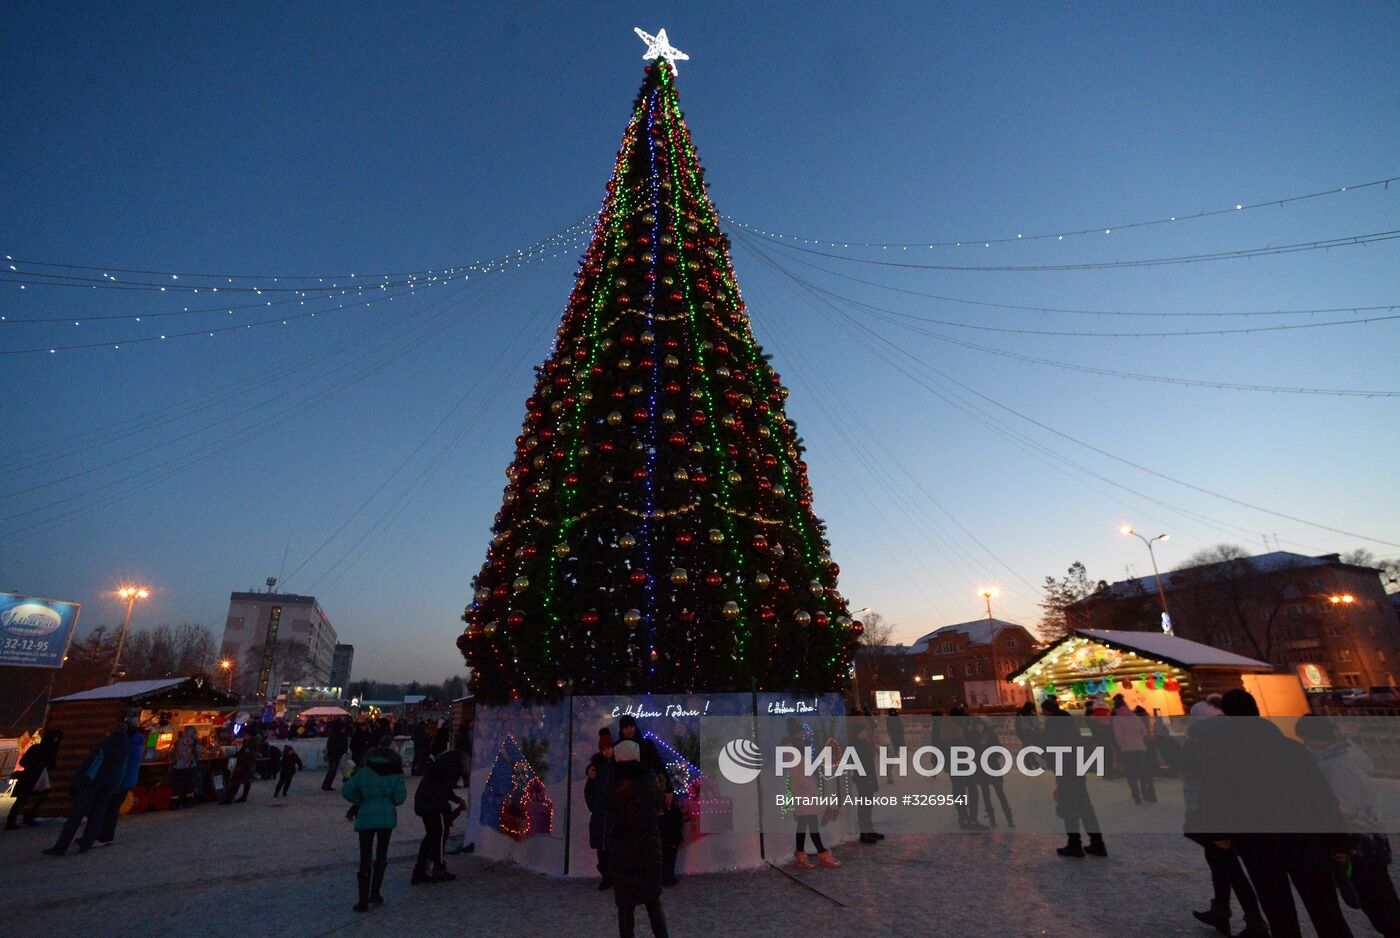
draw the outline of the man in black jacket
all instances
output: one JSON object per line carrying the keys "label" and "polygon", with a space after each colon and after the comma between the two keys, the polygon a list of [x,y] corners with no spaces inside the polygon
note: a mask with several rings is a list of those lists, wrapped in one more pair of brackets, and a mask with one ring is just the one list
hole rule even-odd
{"label": "man in black jacket", "polygon": [[[1055,781],[1059,812],[1062,817],[1068,837],[1067,846],[1056,849],[1059,856],[1082,858],[1087,854],[1101,857],[1108,856],[1095,810],[1090,799],[1086,778],[1076,772],[1082,750],[1087,746],[1077,721],[1060,708],[1058,700],[1052,696],[1047,696],[1042,704],[1042,712],[1046,716],[1040,742],[1046,747],[1065,747],[1069,750],[1063,757]],[[1089,835],[1089,845],[1084,847],[1080,831],[1081,825]]]}
{"label": "man in black jacket", "polygon": [[448,750],[432,762],[427,768],[415,794],[414,811],[422,820],[425,830],[411,878],[411,884],[443,882],[456,878],[445,868],[445,842],[448,828],[452,822],[454,805],[459,809],[465,807],[465,801],[455,793],[456,786],[464,780],[468,768],[461,750]]}
{"label": "man in black jacket", "polygon": [[327,741],[326,751],[328,764],[328,769],[321,788],[326,791],[334,791],[334,781],[341,762],[349,747],[348,737],[343,723],[338,721],[331,728]]}

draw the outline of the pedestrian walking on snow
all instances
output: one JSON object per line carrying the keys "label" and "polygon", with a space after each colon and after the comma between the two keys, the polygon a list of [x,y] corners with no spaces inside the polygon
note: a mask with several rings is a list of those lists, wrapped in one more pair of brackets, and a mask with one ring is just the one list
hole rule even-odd
{"label": "pedestrian walking on snow", "polygon": [[387,856],[390,839],[397,822],[397,807],[405,802],[407,795],[401,759],[392,747],[392,738],[385,737],[379,746],[364,753],[364,764],[341,788],[342,795],[355,811],[354,828],[359,838],[360,862],[357,874],[358,900],[352,910],[362,913],[367,912],[371,905],[383,904],[381,889],[387,865]]}

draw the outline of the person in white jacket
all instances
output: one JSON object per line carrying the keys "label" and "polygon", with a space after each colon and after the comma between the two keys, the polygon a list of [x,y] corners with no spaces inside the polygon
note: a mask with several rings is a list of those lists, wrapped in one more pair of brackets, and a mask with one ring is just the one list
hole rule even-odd
{"label": "person in white jacket", "polygon": [[1400,902],[1388,869],[1391,859],[1389,840],[1382,825],[1372,773],[1374,768],[1372,758],[1357,745],[1341,737],[1334,723],[1321,716],[1302,716],[1296,725],[1296,734],[1318,759],[1319,766],[1337,800],[1349,835],[1350,877],[1364,912],[1374,927],[1386,938],[1400,938]]}

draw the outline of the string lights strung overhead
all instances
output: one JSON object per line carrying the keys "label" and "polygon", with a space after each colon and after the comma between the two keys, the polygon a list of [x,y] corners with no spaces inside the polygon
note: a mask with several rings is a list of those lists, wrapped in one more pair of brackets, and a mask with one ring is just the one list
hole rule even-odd
{"label": "string lights strung overhead", "polygon": [[994,237],[966,237],[953,239],[911,242],[893,242],[847,239],[814,238],[770,231],[747,223],[728,215],[721,216],[728,222],[742,229],[766,238],[801,244],[846,248],[878,248],[885,250],[931,249],[982,246],[997,244],[1054,240],[1061,241],[1068,237],[1111,235],[1117,232],[1235,214],[1264,208],[1281,207],[1294,203],[1367,190],[1388,191],[1391,182],[1400,181],[1400,175],[1353,185],[1336,187],[1309,193],[1251,202],[1239,202],[1218,208],[1190,213],[1178,213],[1151,219],[1122,223],[1097,225],[1084,228],[1063,227],[1049,232],[1029,234],[1002,235]]}

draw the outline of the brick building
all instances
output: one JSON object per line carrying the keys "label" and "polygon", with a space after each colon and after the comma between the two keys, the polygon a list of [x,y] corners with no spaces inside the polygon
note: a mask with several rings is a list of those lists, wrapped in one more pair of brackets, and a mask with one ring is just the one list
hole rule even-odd
{"label": "brick building", "polygon": [[947,710],[958,704],[973,709],[1020,706],[1028,698],[1025,689],[1006,680],[1009,674],[1019,668],[1043,646],[1023,625],[994,619],[980,619],[974,621],[945,626],[923,636],[905,651],[905,661],[914,700],[909,705],[917,708]]}
{"label": "brick building", "polygon": [[[1308,687],[1324,676],[1324,687],[1353,688],[1395,684],[1400,668],[1400,617],[1384,590],[1377,569],[1342,562],[1337,554],[1310,556],[1280,551],[1162,573],[1162,582],[1175,635],[1270,663],[1277,671],[1297,671]],[[1070,607],[1066,615],[1071,628],[1158,631],[1161,610],[1153,576],[1118,582]]]}

